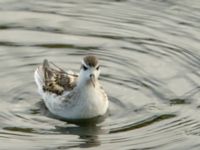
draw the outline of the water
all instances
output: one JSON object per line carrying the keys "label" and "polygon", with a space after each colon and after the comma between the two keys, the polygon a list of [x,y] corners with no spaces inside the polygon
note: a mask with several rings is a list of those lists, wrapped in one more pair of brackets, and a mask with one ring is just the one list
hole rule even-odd
{"label": "water", "polygon": [[[168,150],[173,149],[177,150],[200,149],[200,87],[200,49],[200,32],[199,28],[200,18],[200,0],[178,0],[108,0],[75,0],[0,0],[0,7],[0,87],[0,149],[6,150],[15,149],[25,150],[52,149],[77,149],[81,148],[100,149],[133,149],[137,150],[148,149]],[[95,54],[100,58],[102,66],[102,73],[100,79],[109,97],[110,102],[109,115],[102,123],[80,126],[62,121],[48,116],[36,88],[33,78],[34,69],[46,58],[52,61],[63,68],[78,71],[82,57],[88,54]]]}

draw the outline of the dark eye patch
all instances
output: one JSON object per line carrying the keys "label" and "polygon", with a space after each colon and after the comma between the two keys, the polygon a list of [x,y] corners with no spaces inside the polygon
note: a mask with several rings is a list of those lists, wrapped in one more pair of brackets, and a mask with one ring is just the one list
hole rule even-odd
{"label": "dark eye patch", "polygon": [[96,70],[99,70],[100,66],[98,66],[97,65]]}
{"label": "dark eye patch", "polygon": [[82,66],[84,71],[86,71],[88,68],[87,67],[83,65],[84,66]]}

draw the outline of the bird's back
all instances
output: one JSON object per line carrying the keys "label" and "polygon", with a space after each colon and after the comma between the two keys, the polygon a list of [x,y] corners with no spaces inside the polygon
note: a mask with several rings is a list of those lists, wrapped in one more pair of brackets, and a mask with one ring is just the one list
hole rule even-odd
{"label": "bird's back", "polygon": [[40,93],[43,92],[49,92],[54,93],[58,95],[60,95],[64,92],[73,90],[76,85],[77,81],[78,75],[72,72],[66,72],[62,69],[56,66],[55,64],[51,63],[52,66],[51,67],[48,61],[49,60],[44,60],[43,65],[40,66],[36,69],[34,77],[38,87],[40,89]]}

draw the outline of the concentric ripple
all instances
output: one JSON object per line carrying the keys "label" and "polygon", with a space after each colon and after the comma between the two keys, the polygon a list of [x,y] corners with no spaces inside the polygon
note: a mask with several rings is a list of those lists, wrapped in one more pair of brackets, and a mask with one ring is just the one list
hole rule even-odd
{"label": "concentric ripple", "polygon": [[[139,1],[135,0],[123,1],[87,0],[83,1],[79,0],[74,1],[68,0],[28,0],[24,1],[18,0],[0,1],[0,83],[1,95],[0,108],[0,149],[77,149],[81,148],[102,149],[179,149],[200,149],[200,117],[199,113],[200,103],[200,90],[199,86],[200,80],[200,51],[199,12],[200,4],[198,0],[191,1],[187,0],[165,0],[147,0]],[[59,120],[48,115],[48,111],[45,107],[37,91],[33,78],[34,69],[46,58],[67,70],[79,71],[81,59],[88,54],[96,54],[102,63],[100,80],[109,97],[110,103],[108,115],[104,121],[96,124],[79,125]]]}

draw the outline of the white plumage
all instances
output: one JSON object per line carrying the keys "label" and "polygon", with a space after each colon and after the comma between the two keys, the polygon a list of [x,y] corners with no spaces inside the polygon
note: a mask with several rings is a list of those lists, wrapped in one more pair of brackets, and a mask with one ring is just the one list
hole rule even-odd
{"label": "white plumage", "polygon": [[99,83],[98,79],[100,72],[98,60],[95,56],[87,56],[83,59],[79,75],[72,72],[66,72],[61,69],[57,67],[51,68],[47,60],[44,61],[43,65],[39,66],[35,71],[34,75],[35,81],[37,85],[39,93],[42,97],[46,106],[50,112],[59,117],[66,119],[87,119],[92,118],[103,115],[107,112],[108,106],[108,100],[106,94]]}

